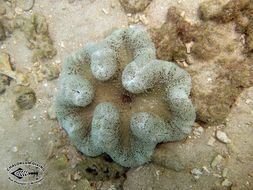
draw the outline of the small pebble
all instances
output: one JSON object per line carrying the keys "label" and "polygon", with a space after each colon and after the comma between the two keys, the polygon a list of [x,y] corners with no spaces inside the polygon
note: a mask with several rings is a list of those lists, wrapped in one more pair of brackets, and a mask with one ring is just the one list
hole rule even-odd
{"label": "small pebble", "polygon": [[214,146],[214,144],[216,140],[215,138],[211,137],[210,138],[208,141],[207,145],[212,146]]}
{"label": "small pebble", "polygon": [[76,172],[73,176],[73,180],[76,181],[80,180],[81,178],[81,176],[79,172]]}
{"label": "small pebble", "polygon": [[110,13],[105,9],[103,8],[102,10],[104,14],[108,15]]}
{"label": "small pebble", "polygon": [[65,45],[63,41],[60,42],[60,47],[65,48]]}
{"label": "small pebble", "polygon": [[223,158],[222,156],[218,154],[213,160],[211,164],[211,167],[214,168],[220,164]]}
{"label": "small pebble", "polygon": [[231,141],[227,136],[225,132],[219,130],[217,131],[216,132],[216,136],[218,140],[222,142],[227,144],[230,143],[231,143]]}
{"label": "small pebble", "polygon": [[231,183],[228,179],[224,179],[226,180],[222,181],[221,185],[227,187],[233,186],[232,185],[232,181]]}
{"label": "small pebble", "polygon": [[247,99],[245,101],[246,104],[250,104],[252,101],[253,100]]}
{"label": "small pebble", "polygon": [[60,58],[59,60],[58,58],[55,62],[56,64],[60,64],[61,62]]}
{"label": "small pebble", "polygon": [[13,146],[15,147],[12,147],[11,151],[12,149],[12,152],[17,152],[18,150],[17,146]]}
{"label": "small pebble", "polygon": [[185,44],[186,50],[186,51],[189,55],[191,53],[191,49],[194,43],[195,42],[190,42]]}
{"label": "small pebble", "polygon": [[227,177],[228,172],[228,168],[224,168],[224,170],[222,172],[222,177],[225,177],[223,178]]}
{"label": "small pebble", "polygon": [[209,174],[210,172],[206,166],[204,166],[202,167],[203,171],[204,171]]}
{"label": "small pebble", "polygon": [[24,12],[23,11],[20,7],[16,7],[15,9],[15,13],[19,15],[20,15]]}
{"label": "small pebble", "polygon": [[203,174],[201,170],[202,169],[195,168],[191,170],[191,174],[193,174],[195,179],[199,179],[202,174]]}
{"label": "small pebble", "polygon": [[204,129],[200,126],[201,127],[194,128],[193,133],[194,135],[198,137],[201,136],[204,131]]}

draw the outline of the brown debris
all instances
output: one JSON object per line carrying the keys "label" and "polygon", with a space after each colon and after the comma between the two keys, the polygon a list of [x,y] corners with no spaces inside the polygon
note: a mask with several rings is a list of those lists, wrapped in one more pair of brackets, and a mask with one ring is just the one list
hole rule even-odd
{"label": "brown debris", "polygon": [[187,50],[184,43],[188,43],[193,40],[193,32],[194,34],[196,29],[180,15],[181,13],[175,7],[171,7],[168,11],[167,18],[166,22],[158,29],[151,30],[151,33],[152,39],[155,44],[157,51],[157,57],[160,59],[171,61],[172,60],[185,60],[187,57]]}
{"label": "brown debris", "polygon": [[131,13],[135,13],[144,11],[147,6],[153,1],[151,0],[120,0],[118,1],[122,4],[121,5],[125,11]]}

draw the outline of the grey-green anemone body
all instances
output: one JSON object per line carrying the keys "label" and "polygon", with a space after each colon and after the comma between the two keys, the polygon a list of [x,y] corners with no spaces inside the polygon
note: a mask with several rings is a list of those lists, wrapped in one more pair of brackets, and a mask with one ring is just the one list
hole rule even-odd
{"label": "grey-green anemone body", "polygon": [[[191,79],[188,73],[173,63],[156,59],[154,45],[151,40],[145,29],[138,27],[116,30],[106,38],[98,43],[88,44],[74,53],[65,60],[60,78],[60,87],[56,99],[56,114],[61,127],[64,128],[72,142],[81,152],[88,156],[97,156],[103,153],[108,154],[115,162],[127,167],[133,167],[141,165],[149,161],[157,143],[181,140],[187,136],[191,131],[195,118],[195,111],[193,106],[189,97],[191,86]],[[152,113],[146,112],[137,112],[133,113],[129,122],[129,129],[128,142],[124,143],[124,133],[122,135],[120,115],[119,109],[112,102],[101,102],[96,105],[91,122],[87,122],[87,118],[81,110],[85,109],[93,102],[96,95],[96,89],[88,79],[82,72],[84,65],[88,63],[91,73],[96,80],[104,82],[109,81],[115,76],[118,71],[118,59],[119,49],[126,47],[131,51],[133,59],[124,67],[121,75],[122,87],[129,92],[137,95],[155,87],[157,84],[162,82],[165,88],[165,99],[171,114],[170,120],[168,121]]]}

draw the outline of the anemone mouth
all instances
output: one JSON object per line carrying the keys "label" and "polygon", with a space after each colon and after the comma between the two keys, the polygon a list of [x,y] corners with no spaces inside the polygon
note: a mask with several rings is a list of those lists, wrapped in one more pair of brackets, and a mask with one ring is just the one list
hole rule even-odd
{"label": "anemone mouth", "polygon": [[[157,115],[165,120],[169,120],[171,116],[170,110],[165,98],[164,86],[162,84],[152,89],[148,89],[144,91],[146,92],[140,93],[131,93],[123,86],[122,81],[119,75],[122,73],[118,72],[118,76],[110,80],[104,81],[99,81],[94,77],[90,79],[92,85],[95,90],[95,95],[92,102],[88,105],[82,108],[83,112],[83,116],[87,118],[89,125],[91,125],[92,118],[94,110],[95,110],[97,105],[104,102],[109,102],[116,106],[120,113],[121,127],[124,130],[129,130],[131,117],[134,113],[143,112],[148,112]],[[109,114],[108,112],[104,114]]]}

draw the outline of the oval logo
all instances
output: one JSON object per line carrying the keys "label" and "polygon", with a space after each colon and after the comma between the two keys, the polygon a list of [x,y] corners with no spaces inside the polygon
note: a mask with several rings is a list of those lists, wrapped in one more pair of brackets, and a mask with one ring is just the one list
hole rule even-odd
{"label": "oval logo", "polygon": [[24,161],[22,162],[18,162],[14,164],[13,164],[7,168],[9,178],[8,179],[18,184],[24,185],[29,184],[34,184],[39,182],[43,180],[44,168],[39,164],[35,162],[31,161]]}

